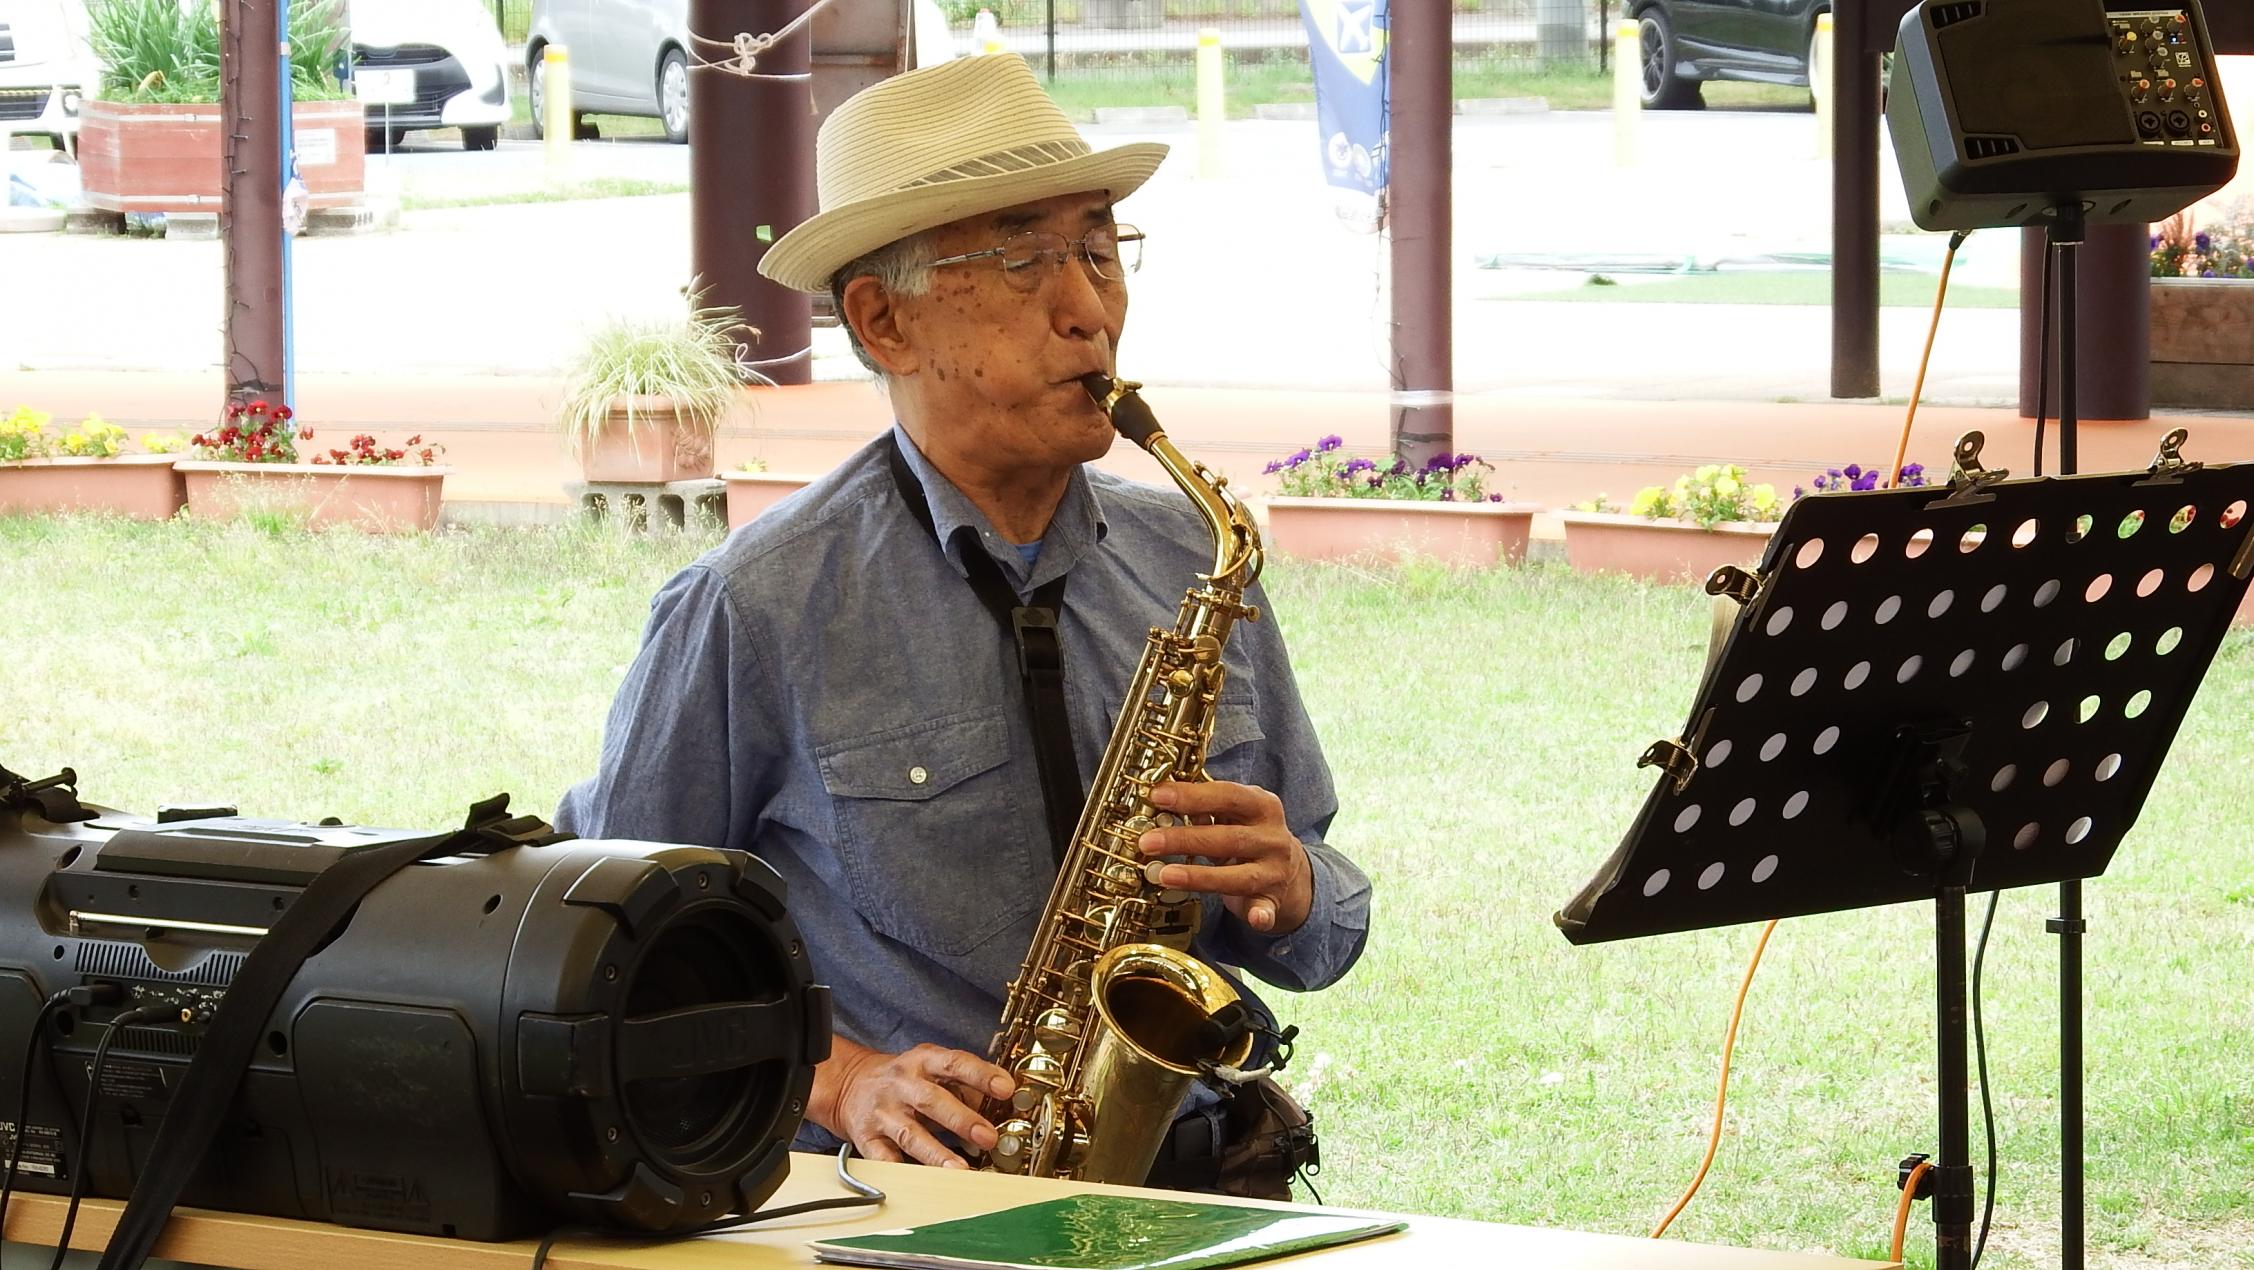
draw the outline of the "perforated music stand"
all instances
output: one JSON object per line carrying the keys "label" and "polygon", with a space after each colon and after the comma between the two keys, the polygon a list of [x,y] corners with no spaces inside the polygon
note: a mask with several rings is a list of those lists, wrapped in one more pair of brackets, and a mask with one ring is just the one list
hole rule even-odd
{"label": "perforated music stand", "polygon": [[2147,798],[2176,732],[2254,574],[2254,464],[2204,467],[2182,461],[2178,430],[2147,472],[2014,480],[1980,469],[1978,432],[1959,442],[1953,486],[1814,496],[1793,504],[1754,573],[1725,567],[1707,585],[1743,605],[1705,674],[1682,738],[1653,744],[1641,761],[1664,772],[1616,852],[1554,919],[1571,942],[1583,944],[1916,900],[1935,901],[1941,1142],[1932,1204],[1941,1270],[1969,1268],[1973,1203],[1965,1016],[1965,895],[2102,874]]}

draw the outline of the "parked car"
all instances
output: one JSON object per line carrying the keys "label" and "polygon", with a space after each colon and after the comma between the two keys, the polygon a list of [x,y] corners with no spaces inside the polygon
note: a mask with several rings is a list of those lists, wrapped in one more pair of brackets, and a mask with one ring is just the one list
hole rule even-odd
{"label": "parked car", "polygon": [[1811,88],[1818,95],[1828,87],[1826,75],[1809,73],[1817,58],[1815,34],[1817,15],[1831,11],[1831,0],[1631,0],[1630,13],[1640,24],[1643,106],[1658,109],[1696,109],[1703,105],[1700,86],[1707,80],[1742,80]]}
{"label": "parked car", "polygon": [[85,8],[79,0],[0,0],[0,133],[45,134],[67,149],[77,135],[79,108],[84,91],[99,79],[99,67],[89,45]]}
{"label": "parked car", "polygon": [[558,44],[568,50],[573,124],[576,132],[584,115],[592,113],[655,117],[662,122],[668,141],[685,143],[688,135],[689,101],[687,0],[535,0],[526,46],[528,92],[535,131],[545,127],[545,49]]}
{"label": "parked car", "polygon": [[[568,50],[573,134],[586,136],[585,114],[610,114],[659,118],[669,141],[678,144],[688,141],[690,43],[686,0],[534,0],[526,48],[526,77],[534,134],[545,128],[545,51],[553,44]],[[935,0],[914,0],[916,42],[913,54],[917,65],[933,64],[953,56],[944,16]]]}
{"label": "parked car", "polygon": [[348,12],[352,30],[353,76],[365,105],[370,153],[394,147],[409,129],[459,128],[465,150],[493,150],[501,127],[510,118],[508,87],[510,58],[487,0],[352,0]]}

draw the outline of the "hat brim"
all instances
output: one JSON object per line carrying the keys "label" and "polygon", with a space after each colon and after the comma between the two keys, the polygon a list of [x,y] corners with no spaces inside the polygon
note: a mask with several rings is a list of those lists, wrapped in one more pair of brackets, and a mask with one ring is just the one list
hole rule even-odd
{"label": "hat brim", "polygon": [[960,219],[1065,194],[1103,190],[1115,201],[1127,197],[1147,181],[1169,150],[1163,143],[1134,143],[1024,170],[940,182],[892,191],[822,211],[785,234],[760,258],[758,272],[779,284],[810,294],[827,291],[833,273],[860,257],[896,241]]}

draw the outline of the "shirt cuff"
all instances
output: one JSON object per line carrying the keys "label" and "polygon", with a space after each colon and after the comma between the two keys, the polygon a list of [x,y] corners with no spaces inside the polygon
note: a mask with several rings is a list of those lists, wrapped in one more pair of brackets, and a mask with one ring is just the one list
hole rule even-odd
{"label": "shirt cuff", "polygon": [[1261,934],[1233,916],[1228,920],[1232,949],[1243,968],[1267,982],[1292,991],[1307,991],[1334,983],[1357,958],[1366,938],[1368,884],[1358,871],[1325,843],[1305,844],[1312,875],[1312,897],[1307,919],[1299,928],[1282,935]]}

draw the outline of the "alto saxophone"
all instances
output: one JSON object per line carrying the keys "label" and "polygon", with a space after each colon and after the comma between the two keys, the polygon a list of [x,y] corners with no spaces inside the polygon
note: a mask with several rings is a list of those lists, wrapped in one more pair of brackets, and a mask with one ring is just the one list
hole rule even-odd
{"label": "alto saxophone", "polygon": [[1151,454],[1196,505],[1214,539],[1213,568],[1187,591],[1173,629],[1152,628],[1028,955],[1011,984],[989,1056],[1018,1082],[1011,1100],[988,1099],[984,1111],[999,1137],[984,1166],[1004,1172],[1125,1184],[1144,1182],[1190,1081],[1244,1064],[1254,1040],[1238,992],[1187,950],[1201,911],[1196,897],[1155,884],[1159,861],[1144,863],[1135,845],[1145,831],[1176,822],[1149,801],[1153,787],[1165,781],[1200,781],[1224,679],[1223,650],[1234,623],[1259,617],[1242,599],[1263,564],[1259,533],[1248,511],[1219,478],[1175,448],[1131,384],[1097,374],[1081,379],[1119,432]]}

